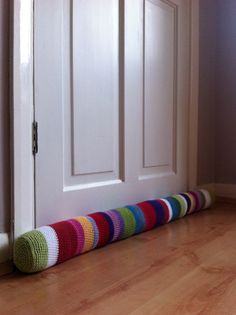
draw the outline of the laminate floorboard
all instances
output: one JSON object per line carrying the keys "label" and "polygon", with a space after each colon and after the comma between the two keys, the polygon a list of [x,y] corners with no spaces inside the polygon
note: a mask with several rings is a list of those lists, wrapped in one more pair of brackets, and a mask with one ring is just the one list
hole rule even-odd
{"label": "laminate floorboard", "polygon": [[40,273],[31,275],[24,275],[17,271],[12,274],[0,278],[0,315],[68,315],[72,314],[89,315],[181,315],[189,314],[205,315],[236,315],[236,205],[219,203],[211,209],[200,212],[155,229],[80,256]]}

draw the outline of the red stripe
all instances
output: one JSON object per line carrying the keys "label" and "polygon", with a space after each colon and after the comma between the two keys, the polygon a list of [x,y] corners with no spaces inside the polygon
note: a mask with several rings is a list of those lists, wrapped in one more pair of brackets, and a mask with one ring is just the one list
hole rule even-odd
{"label": "red stripe", "polygon": [[59,242],[59,254],[57,263],[60,263],[69,259],[75,256],[78,245],[77,242],[77,235],[75,230],[72,224],[67,221],[63,221],[50,225],[55,231],[57,235]]}
{"label": "red stripe", "polygon": [[101,247],[105,245],[109,242],[109,236],[110,234],[109,225],[107,221],[103,215],[99,213],[93,213],[88,215],[94,219],[98,228],[99,232],[99,239],[98,243],[96,247]]}
{"label": "red stripe", "polygon": [[146,224],[145,225],[145,231],[150,230],[156,225],[157,221],[157,217],[156,212],[154,208],[150,203],[146,202],[142,202],[137,204],[137,206],[141,208],[145,217]]}

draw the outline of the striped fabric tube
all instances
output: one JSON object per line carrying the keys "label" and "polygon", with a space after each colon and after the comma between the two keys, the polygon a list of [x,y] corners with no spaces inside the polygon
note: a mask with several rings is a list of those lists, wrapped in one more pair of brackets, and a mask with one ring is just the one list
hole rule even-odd
{"label": "striped fabric tube", "polygon": [[143,201],[145,202],[138,203],[137,206],[140,208],[144,215],[145,219],[145,226],[144,231],[147,231],[152,229],[156,226],[157,222],[157,217],[155,209],[151,203],[147,201]]}
{"label": "striped fabric tube", "polygon": [[145,219],[144,214],[141,209],[141,208],[136,205],[132,205],[130,206],[126,206],[132,213],[135,219],[135,230],[134,234],[138,234],[144,231],[144,230],[146,223]]}
{"label": "striped fabric tube", "polygon": [[94,241],[93,242],[92,249],[96,248],[99,240],[99,231],[97,225],[95,221],[92,217],[88,216],[85,217],[91,222],[93,230]]}
{"label": "striped fabric tube", "polygon": [[156,226],[159,226],[164,224],[167,223],[168,217],[170,217],[166,215],[166,213],[165,208],[161,202],[157,200],[152,200],[148,201],[153,207],[155,209],[156,215]]}
{"label": "striped fabric tube", "polygon": [[135,205],[129,205],[122,208],[113,209],[108,211],[91,213],[86,216],[80,216],[46,226],[40,227],[35,230],[25,233],[16,240],[14,244],[14,262],[17,268],[23,272],[28,273],[38,272],[65,261],[73,257],[116,241],[124,239],[136,234],[150,230],[156,227],[181,218],[188,214],[191,214],[210,207],[213,202],[213,198],[207,190],[201,189],[200,190],[187,192],[159,199],[149,200],[141,202]]}
{"label": "striped fabric tube", "polygon": [[135,230],[136,226],[135,218],[132,212],[127,208],[117,208],[115,211],[119,212],[123,220],[124,224],[124,229],[122,234],[120,238],[122,239],[127,238],[135,234]]}
{"label": "striped fabric tube", "polygon": [[112,210],[108,210],[106,213],[109,215],[113,223],[114,230],[114,234],[113,237],[112,242],[119,240],[123,234],[124,230],[124,222],[121,215],[118,211]]}
{"label": "striped fabric tube", "polygon": [[75,220],[79,222],[81,225],[83,229],[84,233],[84,245],[82,249],[82,253],[89,251],[92,249],[93,249],[94,239],[95,238],[94,233],[93,225],[91,221],[85,216],[80,216],[75,218]]}

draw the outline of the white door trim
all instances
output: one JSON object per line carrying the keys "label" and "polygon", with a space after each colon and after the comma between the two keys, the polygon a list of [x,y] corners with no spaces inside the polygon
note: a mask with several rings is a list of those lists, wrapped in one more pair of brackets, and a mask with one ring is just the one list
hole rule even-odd
{"label": "white door trim", "polygon": [[32,152],[32,124],[34,115],[33,100],[34,91],[33,78],[33,0],[13,0],[13,78],[12,103],[13,149],[13,212],[14,224],[13,228],[14,238],[28,230],[34,229],[34,162]]}
{"label": "white door trim", "polygon": [[[28,230],[34,229],[35,223],[35,218],[34,211],[35,207],[34,200],[34,161],[32,153],[32,124],[34,117],[34,97],[33,64],[34,56],[33,43],[34,21],[34,0],[13,0],[14,13],[13,40],[13,112],[12,116],[13,132],[13,183],[13,196],[14,238]],[[191,54],[191,66],[190,83],[191,85],[189,119],[189,154],[188,177],[188,184],[189,188],[195,187],[197,183],[197,131],[198,91],[198,30],[199,0],[191,0],[191,43],[192,47]]]}

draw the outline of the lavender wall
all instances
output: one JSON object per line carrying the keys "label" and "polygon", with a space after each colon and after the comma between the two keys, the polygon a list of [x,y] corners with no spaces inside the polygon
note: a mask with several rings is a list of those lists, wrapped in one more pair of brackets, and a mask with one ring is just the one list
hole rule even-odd
{"label": "lavender wall", "polygon": [[218,0],[217,38],[217,46],[216,83],[216,116],[215,133],[216,137],[215,146],[215,181],[219,183],[236,184],[236,0]]}
{"label": "lavender wall", "polygon": [[224,184],[236,184],[236,0],[200,0],[200,72],[199,105],[199,139],[198,162],[198,184],[204,184],[214,182]]}
{"label": "lavender wall", "polygon": [[201,184],[213,183],[215,179],[215,111],[216,97],[215,93],[216,79],[216,59],[217,37],[216,29],[217,21],[217,11],[216,0],[200,0],[200,56],[199,73],[200,77],[199,84],[199,133],[198,137],[199,141],[198,146],[198,183]]}
{"label": "lavender wall", "polygon": [[10,215],[10,165],[9,161],[10,157],[10,148],[9,141],[10,143],[9,128],[9,34],[9,21],[10,13],[9,0],[0,0],[0,233],[9,231]]}

